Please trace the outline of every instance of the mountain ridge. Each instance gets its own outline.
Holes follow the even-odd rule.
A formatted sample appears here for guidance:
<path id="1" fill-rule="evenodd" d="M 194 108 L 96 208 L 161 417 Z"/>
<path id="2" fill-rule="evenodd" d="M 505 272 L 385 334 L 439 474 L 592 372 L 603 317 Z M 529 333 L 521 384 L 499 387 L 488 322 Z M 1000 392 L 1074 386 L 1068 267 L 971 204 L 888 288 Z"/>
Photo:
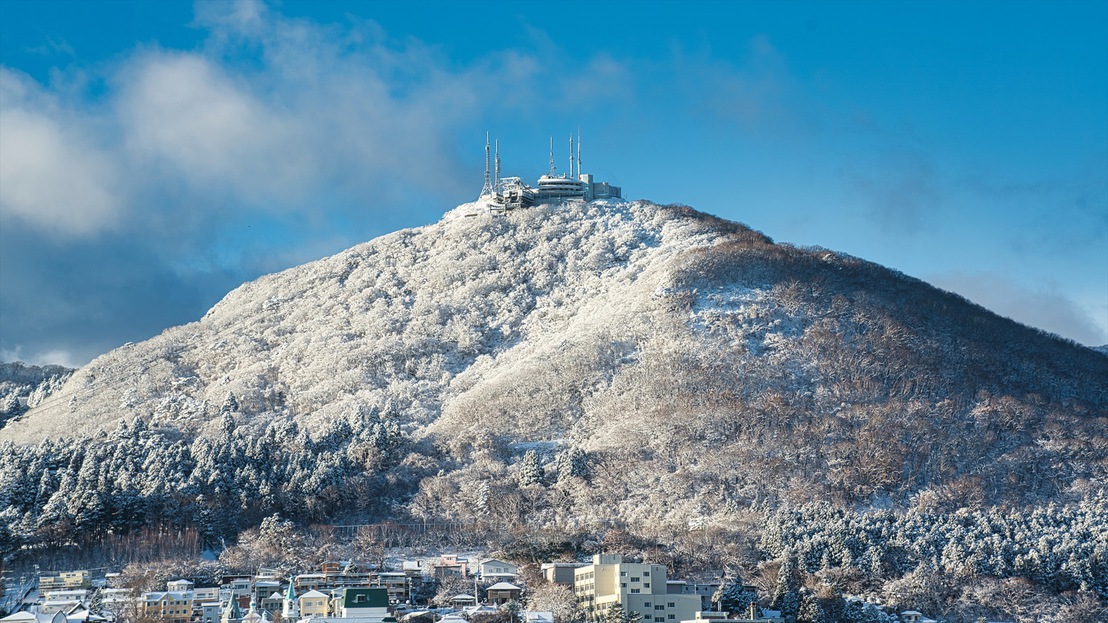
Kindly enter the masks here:
<path id="1" fill-rule="evenodd" d="M 1101 445 L 1108 411 L 1108 357 L 1009 320 L 901 273 L 828 250 L 779 244 L 753 229 L 681 206 L 607 201 L 520 209 L 503 218 L 466 218 L 463 205 L 433 224 L 382 236 L 336 255 L 260 278 L 233 290 L 201 319 L 97 358 L 34 409 L 0 430 L 0 439 L 35 444 L 44 437 L 94 438 L 137 416 L 159 434 L 219 441 L 228 412 L 244 434 L 259 436 L 290 421 L 317 440 L 366 422 L 392 421 L 411 441 L 410 453 L 398 465 L 417 493 L 397 500 L 404 513 L 431 506 L 444 517 L 463 520 L 473 515 L 469 494 L 478 484 L 511 481 L 521 468 L 520 444 L 549 441 L 548 466 L 571 449 L 587 457 L 589 490 L 575 490 L 563 509 L 547 508 L 533 518 L 590 521 L 604 498 L 610 518 L 633 525 L 680 524 L 698 516 L 721 516 L 763 500 L 820 498 L 855 504 L 905 503 L 923 493 L 947 505 L 1013 502 L 1079 495 L 1085 482 L 1103 482 L 1108 453 Z"/>

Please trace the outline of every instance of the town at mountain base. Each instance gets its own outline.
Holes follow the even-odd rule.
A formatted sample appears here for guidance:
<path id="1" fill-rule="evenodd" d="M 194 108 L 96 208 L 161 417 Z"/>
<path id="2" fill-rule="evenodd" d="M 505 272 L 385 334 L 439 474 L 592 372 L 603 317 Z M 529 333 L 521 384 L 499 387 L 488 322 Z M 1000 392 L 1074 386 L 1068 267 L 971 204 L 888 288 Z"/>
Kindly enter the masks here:
<path id="1" fill-rule="evenodd" d="M 276 513 L 306 530 L 313 524 L 423 525 L 425 534 L 494 544 L 523 558 L 548 548 L 578 556 L 604 552 L 609 535 L 627 535 L 628 554 L 718 570 L 729 566 L 750 575 L 794 557 L 798 583 L 818 577 L 845 591 L 888 595 L 897 586 L 939 582 L 942 608 L 991 599 L 965 592 L 1016 580 L 1057 612 L 1070 600 L 1105 600 L 1105 491 L 1108 356 L 1021 325 L 910 277 L 833 251 L 780 244 L 751 229 L 683 207 L 611 199 L 535 206 L 491 216 L 461 205 L 438 223 L 385 236 L 322 260 L 243 284 L 199 320 L 97 358 L 0 430 L 0 540 L 11 564 L 78 543 L 87 551 L 112 549 L 115 537 L 159 530 L 195 531 L 198 549 L 227 543 Z"/>

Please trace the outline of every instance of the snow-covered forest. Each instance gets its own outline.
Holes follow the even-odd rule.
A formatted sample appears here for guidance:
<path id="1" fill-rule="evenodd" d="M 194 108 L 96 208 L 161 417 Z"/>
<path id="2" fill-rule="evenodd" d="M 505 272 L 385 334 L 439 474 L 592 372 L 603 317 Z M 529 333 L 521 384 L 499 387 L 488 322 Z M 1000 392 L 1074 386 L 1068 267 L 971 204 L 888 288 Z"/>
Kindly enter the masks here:
<path id="1" fill-rule="evenodd" d="M 474 539 L 493 538 L 521 556 L 619 546 L 618 533 L 677 568 L 736 566 L 752 573 L 766 562 L 795 560 L 798 578 L 844 568 L 837 585 L 888 596 L 889 584 L 926 574 L 963 588 L 971 577 L 1015 579 L 1056 598 L 1067 590 L 1104 599 L 1103 551 L 1082 544 L 1105 537 L 1104 487 L 1108 458 L 1108 356 L 1018 324 L 910 277 L 836 252 L 778 244 L 754 230 L 685 208 L 636 201 L 521 209 L 504 218 L 466 218 L 464 205 L 433 225 L 384 236 L 323 260 L 244 284 L 195 322 L 107 354 L 39 393 L 30 409 L 0 428 L 0 539 L 6 552 L 24 552 L 163 526 L 194 530 L 205 544 L 228 542 L 276 513 L 298 525 L 384 521 L 465 526 Z M 907 543 L 922 525 L 940 530 L 923 541 Z M 995 527 L 987 533 L 969 530 L 966 520 Z M 1040 527 L 1058 529 L 1043 546 Z"/>

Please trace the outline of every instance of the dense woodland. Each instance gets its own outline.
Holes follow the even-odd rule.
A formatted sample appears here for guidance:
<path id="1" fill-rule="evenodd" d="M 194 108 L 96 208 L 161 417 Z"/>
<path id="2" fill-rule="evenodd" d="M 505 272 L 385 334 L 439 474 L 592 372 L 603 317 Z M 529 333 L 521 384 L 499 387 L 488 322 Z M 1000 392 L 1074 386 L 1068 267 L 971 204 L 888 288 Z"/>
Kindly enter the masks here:
<path id="1" fill-rule="evenodd" d="M 244 564 L 263 520 L 277 516 L 308 533 L 314 524 L 395 522 L 419 528 L 412 540 L 479 543 L 526 561 L 616 550 L 665 562 L 678 573 L 727 572 L 763 578 L 767 600 L 788 602 L 805 621 L 859 607 L 840 595 L 864 595 L 969 621 L 986 614 L 991 599 L 1030 605 L 1010 619 L 1104 606 L 1105 488 L 1108 452 L 1108 356 L 1004 319 L 919 281 L 840 253 L 781 245 L 750 229 L 681 207 L 635 202 L 522 210 L 500 219 L 467 219 L 453 213 L 437 224 L 384 237 L 323 260 L 244 284 L 200 320 L 105 355 L 73 374 L 21 386 L 31 410 L 5 403 L 0 439 L 0 548 L 17 562 L 81 544 L 122 562 L 138 553 L 120 544 L 129 534 L 189 534 L 181 547 L 227 548 L 226 565 Z"/>

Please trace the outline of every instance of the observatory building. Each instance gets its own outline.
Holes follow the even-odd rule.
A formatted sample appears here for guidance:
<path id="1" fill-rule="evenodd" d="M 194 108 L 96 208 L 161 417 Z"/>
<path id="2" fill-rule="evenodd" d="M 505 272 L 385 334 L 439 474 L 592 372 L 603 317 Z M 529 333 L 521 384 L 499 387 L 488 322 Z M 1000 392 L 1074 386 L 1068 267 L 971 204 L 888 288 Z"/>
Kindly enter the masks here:
<path id="1" fill-rule="evenodd" d="M 487 134 L 485 147 L 486 157 L 485 182 L 478 201 L 485 201 L 491 211 L 503 211 L 535 205 L 574 201 L 588 202 L 596 199 L 621 198 L 621 188 L 605 182 L 595 182 L 591 173 L 581 173 L 580 140 L 578 136 L 574 154 L 574 137 L 569 138 L 569 171 L 558 176 L 555 163 L 553 143 L 551 138 L 549 168 L 548 173 L 539 177 L 536 189 L 526 184 L 518 177 L 500 177 L 499 140 L 495 145 L 495 168 L 490 173 L 490 142 Z"/>

